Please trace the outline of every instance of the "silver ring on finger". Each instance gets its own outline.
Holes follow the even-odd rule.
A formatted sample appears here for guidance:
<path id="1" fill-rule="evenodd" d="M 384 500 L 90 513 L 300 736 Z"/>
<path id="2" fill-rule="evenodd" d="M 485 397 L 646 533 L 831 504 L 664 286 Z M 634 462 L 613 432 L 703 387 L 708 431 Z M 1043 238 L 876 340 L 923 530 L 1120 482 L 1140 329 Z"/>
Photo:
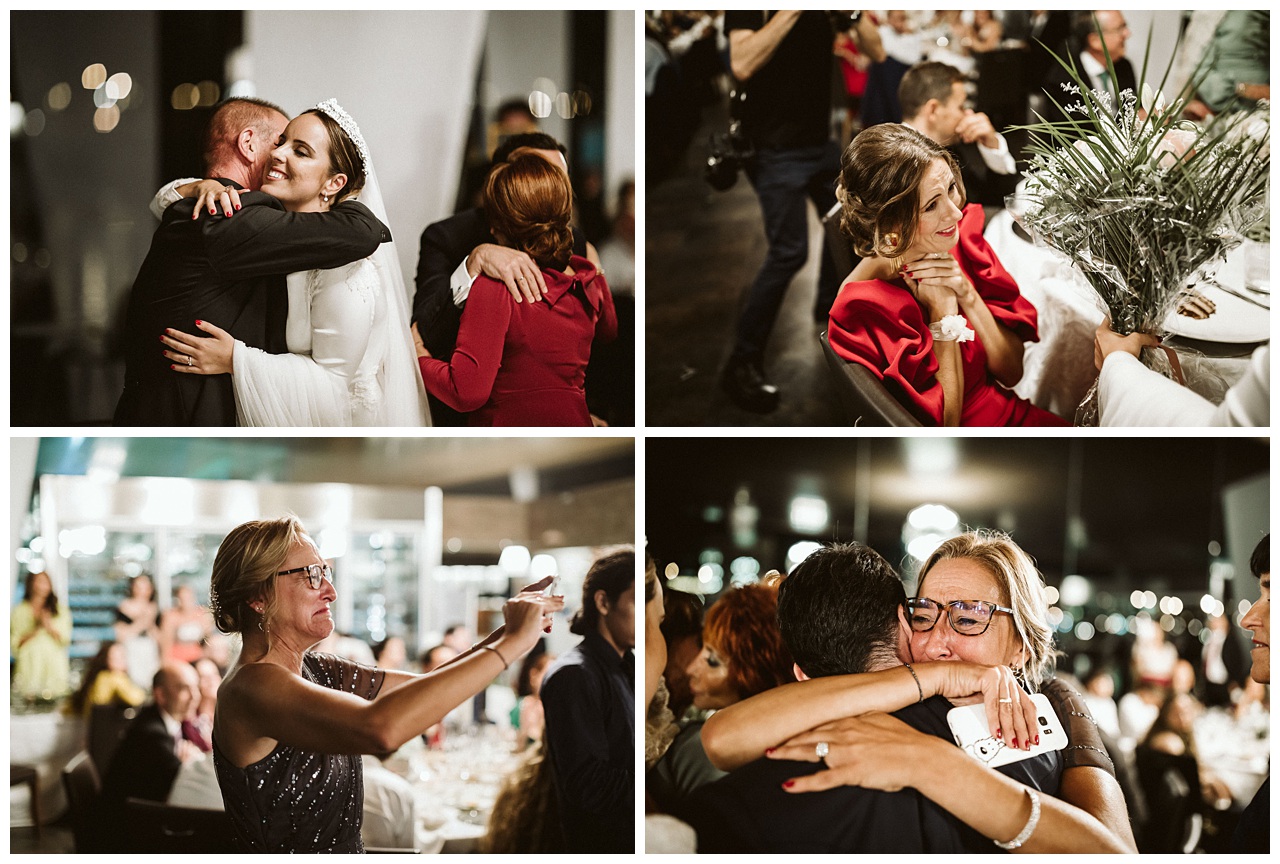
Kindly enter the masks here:
<path id="1" fill-rule="evenodd" d="M 829 743 L 824 741 L 825 742 L 818 742 L 815 747 L 815 754 L 819 760 L 824 760 L 829 752 Z"/>
<path id="2" fill-rule="evenodd" d="M 186 364 L 190 367 L 194 365 L 194 360 L 190 355 L 186 355 L 185 360 Z"/>
<path id="3" fill-rule="evenodd" d="M 1000 698 L 996 701 L 1001 704 L 1012 704 L 1015 700 L 1011 698 Z"/>

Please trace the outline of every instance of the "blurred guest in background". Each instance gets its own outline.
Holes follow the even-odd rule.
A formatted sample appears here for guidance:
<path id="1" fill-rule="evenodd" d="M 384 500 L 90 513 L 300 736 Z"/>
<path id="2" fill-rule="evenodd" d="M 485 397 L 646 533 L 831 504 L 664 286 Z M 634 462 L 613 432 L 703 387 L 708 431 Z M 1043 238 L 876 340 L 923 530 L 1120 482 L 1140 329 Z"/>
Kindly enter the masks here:
<path id="1" fill-rule="evenodd" d="M 131 679 L 127 671 L 127 657 L 125 647 L 117 642 L 104 642 L 95 656 L 91 658 L 82 675 L 80 686 L 70 698 L 66 713 L 83 716 L 87 720 L 92 706 L 118 704 L 133 706 L 141 705 L 147 698 L 147 693 Z"/>
<path id="2" fill-rule="evenodd" d="M 1091 89 L 1108 94 L 1113 113 L 1120 110 L 1118 94 L 1127 89 L 1136 92 L 1136 79 L 1132 64 L 1125 54 L 1127 39 L 1132 34 L 1121 11 L 1075 11 L 1071 23 L 1072 56 L 1064 58 L 1068 64 L 1073 63 Z M 1062 108 L 1080 100 L 1066 89 L 1074 85 L 1065 68 L 1055 62 L 1049 69 L 1043 88 L 1049 99 L 1045 107 L 1044 118 L 1051 122 L 1062 122 L 1071 119 L 1088 127 L 1092 122 L 1084 115 L 1076 113 L 1068 115 Z M 1115 81 L 1107 69 L 1108 57 L 1114 69 Z"/>
<path id="3" fill-rule="evenodd" d="M 216 708 L 217 694 L 222 682 L 222 674 L 215 662 L 208 658 L 201 658 L 193 664 L 198 676 L 199 688 L 199 698 L 195 711 L 195 722 L 207 741 L 212 741 L 213 724 Z"/>
<path id="4" fill-rule="evenodd" d="M 583 582 L 581 609 L 574 615 L 569 629 L 584 640 L 557 660 L 544 676 L 542 691 L 546 728 L 546 751 L 553 772 L 559 816 L 568 852 L 634 852 L 635 669 L 633 651 L 635 640 L 635 553 L 631 547 L 604 555 L 592 564 Z"/>
<path id="5" fill-rule="evenodd" d="M 1251 631 L 1252 642 L 1250 678 L 1259 685 L 1270 685 L 1269 657 L 1269 625 L 1270 619 L 1269 596 L 1269 534 L 1262 538 L 1251 555 L 1250 568 L 1254 576 L 1259 579 L 1260 597 L 1241 619 L 1241 627 Z M 1270 852 L 1269 839 L 1270 812 L 1269 799 L 1269 775 L 1241 816 L 1232 842 L 1232 851 L 1266 853 Z"/>
<path id="6" fill-rule="evenodd" d="M 42 571 L 26 574 L 23 598 L 12 610 L 10 627 L 11 655 L 14 661 L 10 692 L 22 698 L 51 700 L 65 695 L 69 688 L 69 663 L 68 648 L 71 639 L 72 619 L 70 611 L 65 604 L 60 603 L 48 574 Z"/>
<path id="7" fill-rule="evenodd" d="M 371 647 L 377 668 L 404 670 L 407 666 L 407 650 L 403 638 L 392 635 Z"/>
<path id="8" fill-rule="evenodd" d="M 1131 654 L 1131 672 L 1135 682 L 1148 683 L 1167 688 L 1172 686 L 1175 668 L 1179 659 L 1176 647 L 1166 640 L 1165 633 L 1157 621 L 1145 615 L 1138 617 L 1137 631 Z"/>
<path id="9" fill-rule="evenodd" d="M 1159 684 L 1151 682 L 1136 682 L 1132 690 L 1121 697 L 1118 703 L 1118 719 L 1122 736 L 1136 742 L 1144 739 L 1158 715 L 1166 690 Z"/>
<path id="10" fill-rule="evenodd" d="M 116 641 L 124 646 L 127 656 L 128 674 L 139 687 L 149 687 L 160 662 L 159 639 L 160 610 L 156 601 L 154 584 L 148 574 L 142 573 L 130 579 L 126 596 L 116 607 L 114 628 Z"/>
<path id="11" fill-rule="evenodd" d="M 521 749 L 542 740 L 545 717 L 540 695 L 542 681 L 547 669 L 556 657 L 543 650 L 529 653 L 522 663 L 517 676 L 516 695 L 518 700 L 513 709 L 512 725 L 519 733 Z"/>
<path id="12" fill-rule="evenodd" d="M 160 628 L 160 644 L 163 658 L 190 664 L 203 654 L 202 641 L 214 631 L 213 620 L 208 609 L 198 604 L 194 589 L 188 585 L 181 585 L 175 592 L 176 604 L 162 614 Z"/>
<path id="13" fill-rule="evenodd" d="M 793 680 L 793 660 L 783 641 L 777 622 L 778 591 L 775 586 L 755 583 L 726 591 L 707 611 L 703 631 L 701 651 L 687 669 L 694 705 L 700 714 L 682 725 L 679 735 L 648 775 L 646 787 L 660 809 L 681 817 L 688 797 L 699 787 L 725 775 L 712 765 L 703 749 L 701 733 L 705 720 L 712 712 Z"/>
<path id="14" fill-rule="evenodd" d="M 1208 634 L 1201 650 L 1201 676 L 1204 686 L 1204 703 L 1212 707 L 1232 704 L 1234 692 L 1238 690 L 1241 682 L 1247 677 L 1249 662 L 1225 614 L 1209 615 L 1207 626 Z"/>
<path id="15" fill-rule="evenodd" d="M 970 54 L 990 52 L 998 48 L 1003 37 L 1003 27 L 1000 21 L 996 19 L 990 10 L 974 10 L 972 23 L 966 27 L 960 41 L 963 50 Z"/>
<path id="16" fill-rule="evenodd" d="M 361 829 L 361 837 L 366 847 L 377 849 L 414 850 L 417 846 L 414 790 L 409 781 L 388 769 L 376 755 L 363 754 L 361 758 L 364 778 L 363 823 Z"/>
<path id="17" fill-rule="evenodd" d="M 1269 10 L 1232 10 L 1222 15 L 1209 43 L 1203 61 L 1206 74 L 1200 81 L 1195 98 L 1184 107 L 1184 115 L 1193 120 L 1202 121 L 1212 114 L 1238 107 L 1249 106 L 1260 100 L 1269 99 L 1269 47 L 1270 41 Z"/>
<path id="18" fill-rule="evenodd" d="M 610 234 L 599 248 L 600 272 L 606 277 L 613 299 L 617 321 L 617 339 L 593 346 L 587 373 L 586 388 L 590 412 L 611 426 L 635 426 L 635 374 L 635 182 L 628 178 L 620 187 Z"/>
<path id="19" fill-rule="evenodd" d="M 1121 737 L 1117 705 L 1114 699 L 1115 681 L 1111 671 L 1105 668 L 1098 668 L 1085 679 L 1082 696 L 1099 728 L 1114 740 Z"/>
<path id="20" fill-rule="evenodd" d="M 457 651 L 447 644 L 441 643 L 422 652 L 420 659 L 421 672 L 429 672 L 439 667 L 457 655 Z"/>
<path id="21" fill-rule="evenodd" d="M 553 853 L 567 851 L 558 813 L 552 766 L 546 755 L 545 743 L 540 740 L 522 756 L 519 764 L 504 781 L 494 802 L 486 833 L 479 842 L 477 851 L 487 854 L 526 853 Z"/>
<path id="22" fill-rule="evenodd" d="M 669 705 L 676 718 L 681 719 L 693 701 L 690 685 L 689 668 L 702 649 L 702 635 L 704 607 L 702 597 L 668 588 L 663 590 L 663 617 L 660 632 L 666 646 L 666 663 L 662 674 L 669 694 Z"/>
<path id="23" fill-rule="evenodd" d="M 862 125 L 864 129 L 879 123 L 900 123 L 904 115 L 898 99 L 899 86 L 906 70 L 922 60 L 923 47 L 920 35 L 916 30 L 908 12 L 899 10 L 885 12 L 885 20 L 878 32 L 883 51 L 870 68 L 862 108 Z"/>
<path id="24" fill-rule="evenodd" d="M 199 698 L 197 673 L 188 662 L 166 661 L 153 679 L 152 701 L 131 721 L 103 779 L 101 795 L 104 838 L 113 850 L 125 840 L 123 833 L 128 830 L 123 817 L 126 798 L 134 798 L 162 802 L 167 800 L 181 764 L 203 758 L 199 746 L 183 737 L 183 723 Z"/>

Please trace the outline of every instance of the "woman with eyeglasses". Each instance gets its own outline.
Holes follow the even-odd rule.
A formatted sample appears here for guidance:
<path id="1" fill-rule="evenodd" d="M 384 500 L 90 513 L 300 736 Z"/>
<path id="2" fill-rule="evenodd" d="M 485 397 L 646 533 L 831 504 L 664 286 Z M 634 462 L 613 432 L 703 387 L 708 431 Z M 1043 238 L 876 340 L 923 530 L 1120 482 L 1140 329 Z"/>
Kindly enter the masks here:
<path id="1" fill-rule="evenodd" d="M 922 564 L 916 593 L 899 612 L 901 666 L 874 672 L 819 678 L 779 687 L 719 713 L 713 736 L 704 731 L 704 744 L 713 763 L 727 770 L 760 757 L 826 762 L 827 770 L 790 781 L 786 791 L 800 793 L 848 785 L 892 791 L 912 787 L 1003 848 L 1027 852 L 1109 851 L 1137 852 L 1125 803 L 1109 757 L 1082 697 L 1053 676 L 1053 650 L 1042 579 L 1031 558 L 1005 534 L 975 530 L 945 542 Z M 982 764 L 950 742 L 918 731 L 887 713 L 938 694 L 958 705 L 983 701 L 991 733 L 1006 746 L 1026 750 L 1039 741 L 1031 691 L 1046 694 L 1068 736 L 1057 797 L 1039 794 Z"/>
<path id="2" fill-rule="evenodd" d="M 239 633 L 244 641 L 240 656 L 219 690 L 212 739 L 215 770 L 240 849 L 247 852 L 360 852 L 363 796 L 362 754 L 388 754 L 439 721 L 453 708 L 469 699 L 530 650 L 550 624 L 550 615 L 563 608 L 563 598 L 541 596 L 549 578 L 528 587 L 503 605 L 504 624 L 472 648 L 432 672 L 421 675 L 362 666 L 334 656 L 309 652 L 335 628 L 330 606 L 336 598 L 332 571 L 301 524 L 293 517 L 244 523 L 233 530 L 222 543 L 213 564 L 211 602 L 216 626 L 224 633 Z"/>

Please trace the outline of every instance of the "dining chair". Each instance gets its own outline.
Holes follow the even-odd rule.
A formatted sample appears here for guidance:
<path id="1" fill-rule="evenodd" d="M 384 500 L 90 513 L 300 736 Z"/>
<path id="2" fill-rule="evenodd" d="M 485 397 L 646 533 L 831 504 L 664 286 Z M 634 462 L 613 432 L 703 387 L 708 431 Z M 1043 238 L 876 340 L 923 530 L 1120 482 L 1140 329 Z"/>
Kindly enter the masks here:
<path id="1" fill-rule="evenodd" d="M 850 425 L 865 426 L 918 427 L 922 425 L 918 419 L 904 408 L 872 372 L 860 364 L 846 360 L 838 355 L 830 345 L 827 332 L 823 331 L 819 337 L 823 353 Z"/>

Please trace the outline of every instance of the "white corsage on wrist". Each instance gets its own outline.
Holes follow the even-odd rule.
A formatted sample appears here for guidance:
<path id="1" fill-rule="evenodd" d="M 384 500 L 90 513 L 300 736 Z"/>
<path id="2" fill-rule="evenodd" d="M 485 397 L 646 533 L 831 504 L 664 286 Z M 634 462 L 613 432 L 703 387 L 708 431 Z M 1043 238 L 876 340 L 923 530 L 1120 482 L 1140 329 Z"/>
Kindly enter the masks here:
<path id="1" fill-rule="evenodd" d="M 945 316 L 938 322 L 928 325 L 934 340 L 940 342 L 962 342 L 973 341 L 975 337 L 975 332 L 967 326 L 967 320 L 959 314 Z"/>

